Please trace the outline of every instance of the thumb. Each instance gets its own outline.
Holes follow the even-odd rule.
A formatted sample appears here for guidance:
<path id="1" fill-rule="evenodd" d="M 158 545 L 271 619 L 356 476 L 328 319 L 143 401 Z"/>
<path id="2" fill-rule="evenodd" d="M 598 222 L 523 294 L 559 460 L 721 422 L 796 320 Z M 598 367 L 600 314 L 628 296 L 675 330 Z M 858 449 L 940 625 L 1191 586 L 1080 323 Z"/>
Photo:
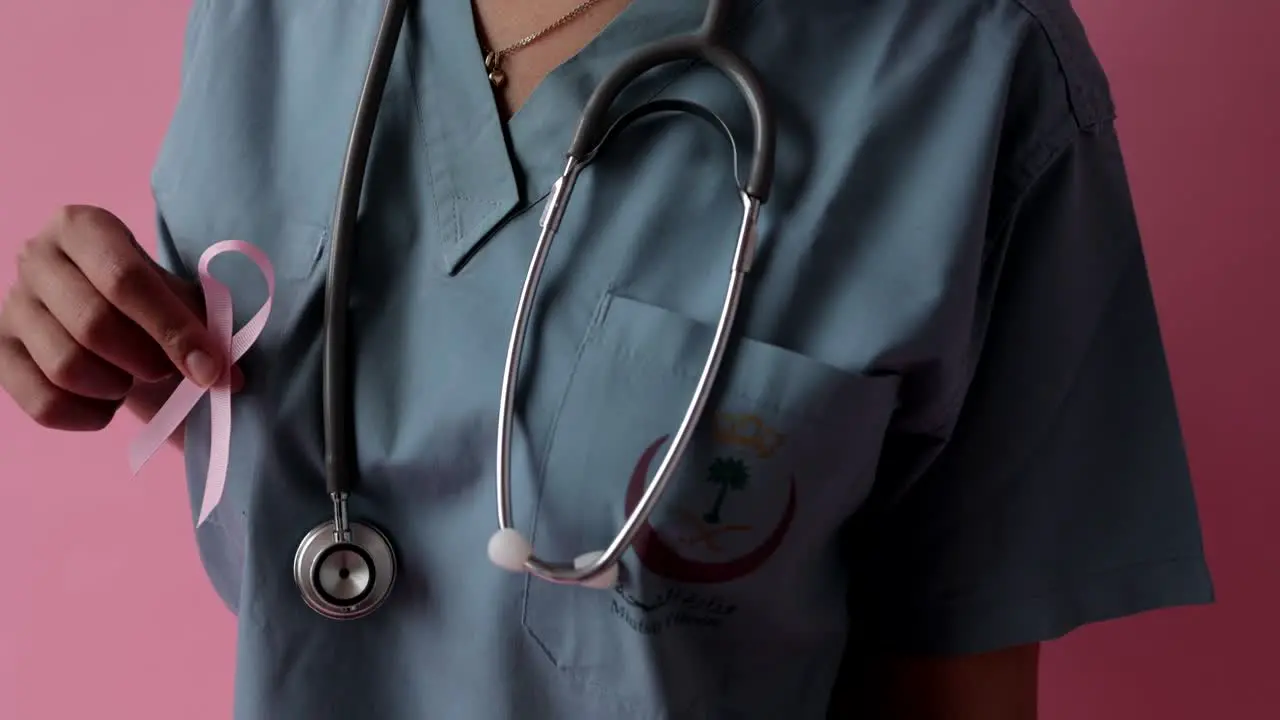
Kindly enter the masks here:
<path id="1" fill-rule="evenodd" d="M 205 321 L 205 306 L 203 294 L 198 284 L 184 279 L 166 271 L 164 275 L 166 283 L 178 298 L 180 298 L 187 307 L 203 321 Z M 228 381 L 231 393 L 239 393 L 245 385 L 245 376 L 238 365 L 231 365 Z"/>

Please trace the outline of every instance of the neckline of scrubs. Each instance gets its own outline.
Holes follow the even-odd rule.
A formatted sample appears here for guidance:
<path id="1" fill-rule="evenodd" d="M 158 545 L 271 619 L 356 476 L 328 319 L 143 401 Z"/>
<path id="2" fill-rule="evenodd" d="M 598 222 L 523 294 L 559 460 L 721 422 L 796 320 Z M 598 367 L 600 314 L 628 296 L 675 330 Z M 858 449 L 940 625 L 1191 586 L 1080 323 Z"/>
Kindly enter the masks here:
<path id="1" fill-rule="evenodd" d="M 458 272 L 505 217 L 523 204 L 532 205 L 544 197 L 564 167 L 565 153 L 589 94 L 621 61 L 646 43 L 697 29 L 704 12 L 704 4 L 685 0 L 634 0 L 583 49 L 550 72 L 505 125 L 485 71 L 470 0 L 454 0 L 417 13 L 411 20 L 416 24 L 411 58 L 435 210 L 442 235 L 440 247 L 446 272 Z M 618 102 L 628 108 L 657 94 L 670 79 L 669 72 L 638 80 Z"/>

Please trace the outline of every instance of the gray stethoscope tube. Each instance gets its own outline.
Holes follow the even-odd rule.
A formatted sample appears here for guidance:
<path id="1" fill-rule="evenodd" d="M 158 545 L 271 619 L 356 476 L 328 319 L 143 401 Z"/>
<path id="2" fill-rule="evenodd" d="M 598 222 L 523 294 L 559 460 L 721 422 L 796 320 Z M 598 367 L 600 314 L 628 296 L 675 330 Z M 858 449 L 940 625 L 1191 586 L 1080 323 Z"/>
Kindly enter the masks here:
<path id="1" fill-rule="evenodd" d="M 357 619 L 375 611 L 389 595 L 397 574 L 397 559 L 391 542 L 377 526 L 349 519 L 347 505 L 355 472 L 352 383 L 349 361 L 347 305 L 357 217 L 376 120 L 407 9 L 407 0 L 386 0 L 348 141 L 332 222 L 329 265 L 325 292 L 322 385 L 326 488 L 332 502 L 333 515 L 310 530 L 297 547 L 293 567 L 294 579 L 307 606 L 330 619 Z"/>
<path id="2" fill-rule="evenodd" d="M 702 27 L 695 33 L 658 42 L 629 57 L 596 88 L 581 115 L 562 176 L 555 182 L 540 220 L 540 235 L 520 294 L 503 372 L 496 459 L 498 530 L 489 542 L 489 556 L 500 567 L 561 583 L 607 588 L 616 581 L 618 561 L 653 512 L 684 452 L 704 410 L 727 348 L 744 281 L 755 254 L 757 217 L 772 184 L 774 156 L 774 122 L 760 82 L 749 64 L 722 44 L 728 20 L 729 0 L 709 0 Z M 699 60 L 711 65 L 735 83 L 753 118 L 753 154 L 748 177 L 739 185 L 743 208 L 729 280 L 713 340 L 694 394 L 654 478 L 617 535 L 604 550 L 584 555 L 571 562 L 548 562 L 535 556 L 530 545 L 512 526 L 510 461 L 515 389 L 529 318 L 547 256 L 576 180 L 613 135 L 641 117 L 661 112 L 687 113 L 709 122 L 726 137 L 737 158 L 736 143 L 727 125 L 710 110 L 685 100 L 653 100 L 610 123 L 607 117 L 614 101 L 627 85 L 649 70 L 680 60 Z M 309 531 L 296 550 L 293 575 L 305 602 L 315 611 L 332 619 L 354 619 L 374 612 L 388 597 L 396 575 L 396 556 L 388 536 L 370 524 L 348 518 L 347 505 L 355 473 L 351 375 L 349 363 L 347 303 L 356 221 L 376 119 L 407 8 L 407 0 L 387 0 L 347 147 L 333 221 L 324 315 L 323 390 L 326 484 L 334 515 Z"/>

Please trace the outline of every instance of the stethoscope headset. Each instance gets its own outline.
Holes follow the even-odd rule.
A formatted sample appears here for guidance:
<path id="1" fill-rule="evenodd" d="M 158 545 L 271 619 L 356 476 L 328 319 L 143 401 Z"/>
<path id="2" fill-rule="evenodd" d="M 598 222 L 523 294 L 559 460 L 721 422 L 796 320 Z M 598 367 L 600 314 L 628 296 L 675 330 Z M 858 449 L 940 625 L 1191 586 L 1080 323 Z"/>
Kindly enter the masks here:
<path id="1" fill-rule="evenodd" d="M 539 222 L 540 234 L 518 301 L 503 372 L 497 436 L 496 479 L 498 527 L 488 544 L 488 556 L 497 567 L 558 583 L 608 589 L 618 581 L 618 563 L 659 502 L 702 416 L 729 343 L 746 276 L 755 255 L 757 218 L 767 200 L 774 172 L 775 122 L 753 66 L 723 43 L 729 19 L 729 0 L 709 0 L 701 27 L 694 33 L 662 40 L 639 50 L 623 62 L 597 86 L 581 114 L 562 175 L 555 181 Z M 753 127 L 753 154 L 746 182 L 738 181 L 743 209 L 727 287 L 710 347 L 693 395 L 652 480 L 615 537 L 603 550 L 586 553 L 569 562 L 551 562 L 535 556 L 531 544 L 513 527 L 511 501 L 511 447 L 516 381 L 533 303 L 550 248 L 578 176 L 613 136 L 640 118 L 660 112 L 689 114 L 707 121 L 724 135 L 737 155 L 737 144 L 727 125 L 712 110 L 683 99 L 652 100 L 609 123 L 609 112 L 618 95 L 642 74 L 672 62 L 693 60 L 711 65 L 735 84 L 750 113 Z M 349 517 L 348 504 L 355 475 L 352 390 L 349 363 L 347 304 L 357 217 L 375 124 L 409 0 L 386 0 L 346 150 L 333 221 L 325 300 L 322 375 L 323 392 L 326 490 L 332 501 L 333 515 L 310 530 L 297 547 L 293 567 L 294 579 L 307 606 L 331 619 L 356 619 L 372 613 L 387 600 L 397 575 L 397 558 L 389 537 L 374 525 Z"/>

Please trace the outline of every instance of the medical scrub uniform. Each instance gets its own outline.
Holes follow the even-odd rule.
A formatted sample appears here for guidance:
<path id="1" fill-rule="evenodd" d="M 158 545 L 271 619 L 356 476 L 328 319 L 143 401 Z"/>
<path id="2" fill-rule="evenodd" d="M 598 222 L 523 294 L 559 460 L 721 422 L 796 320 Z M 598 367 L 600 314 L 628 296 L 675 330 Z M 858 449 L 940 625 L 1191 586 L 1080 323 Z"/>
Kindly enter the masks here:
<path id="1" fill-rule="evenodd" d="M 342 157 L 383 5 L 379 0 L 196 0 L 189 24 L 180 98 L 154 172 L 162 262 L 190 277 L 204 248 L 229 237 L 257 244 L 274 262 L 277 286 L 267 330 L 243 362 L 247 388 L 235 398 L 227 495 L 196 535 L 209 578 L 239 621 L 235 708 L 238 720 L 538 720 L 823 718 L 840 687 L 842 653 L 973 653 L 1053 638 L 1088 622 L 1211 598 L 1193 495 L 1105 79 L 1067 0 L 738 0 L 731 43 L 759 69 L 779 122 L 777 172 L 734 342 L 704 422 L 665 499 L 608 591 L 556 585 L 496 569 L 485 556 L 495 526 L 494 451 L 502 364 L 517 297 L 536 239 L 538 218 L 587 95 L 599 80 L 642 44 L 698 27 L 704 4 L 691 0 L 636 0 L 590 44 L 548 76 L 509 122 L 500 118 L 467 0 L 412 3 L 380 114 L 359 221 L 350 312 L 358 475 L 350 509 L 386 530 L 398 547 L 401 573 L 388 604 L 359 622 L 327 621 L 303 605 L 290 573 L 297 541 L 332 512 L 323 477 L 321 373 L 322 293 Z M 691 395 L 714 330 L 741 210 L 728 143 L 698 119 L 666 116 L 631 127 L 582 176 L 549 259 L 522 366 L 513 452 L 514 520 L 544 558 L 566 559 L 608 543 L 641 491 Z M 749 153 L 750 118 L 733 85 L 708 68 L 680 63 L 645 77 L 621 98 L 623 108 L 657 97 L 690 98 L 720 113 Z M 212 270 L 231 290 L 241 323 L 263 302 L 266 284 L 245 258 L 222 256 Z M 210 433 L 207 402 L 188 422 L 186 450 L 193 518 L 202 494 Z"/>

